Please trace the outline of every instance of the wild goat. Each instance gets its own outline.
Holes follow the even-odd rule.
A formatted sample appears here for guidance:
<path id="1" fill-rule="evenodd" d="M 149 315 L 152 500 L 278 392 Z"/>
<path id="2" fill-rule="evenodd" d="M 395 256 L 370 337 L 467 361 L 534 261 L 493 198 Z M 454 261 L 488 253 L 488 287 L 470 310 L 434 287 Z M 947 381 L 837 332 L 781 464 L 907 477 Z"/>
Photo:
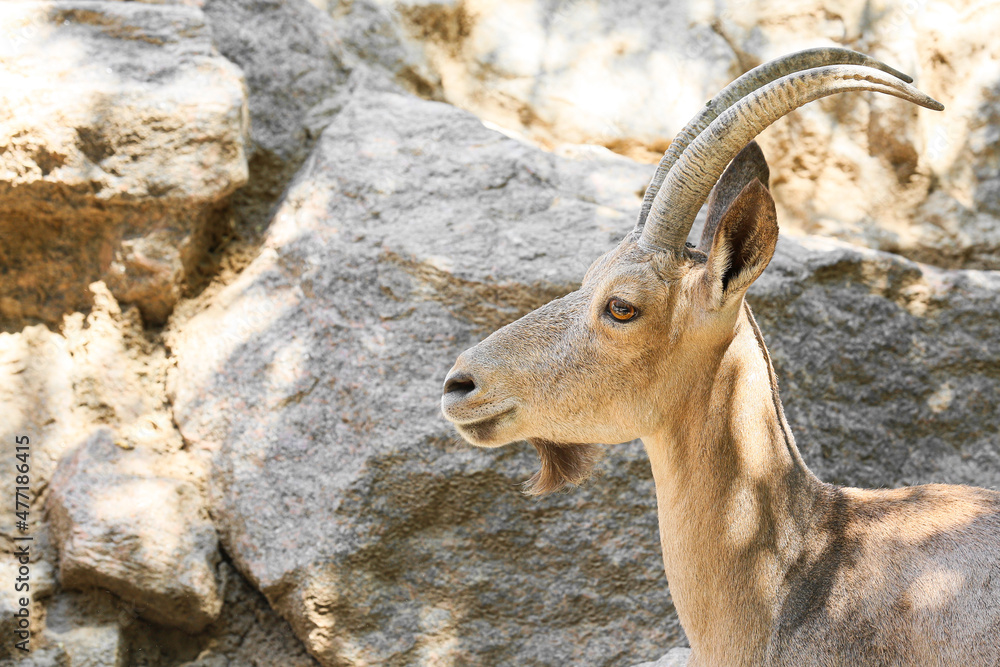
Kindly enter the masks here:
<path id="1" fill-rule="evenodd" d="M 664 566 L 677 611 L 693 650 L 689 664 L 700 667 L 858 665 L 1000 665 L 1000 492 L 940 484 L 884 491 L 841 488 L 820 482 L 804 464 L 785 420 L 769 355 L 744 295 L 772 258 L 778 235 L 774 203 L 768 191 L 768 167 L 753 138 L 768 125 L 803 104 L 841 91 L 862 90 L 887 93 L 936 111 L 944 107 L 908 84 L 912 80 L 880 62 L 844 49 L 819 49 L 794 54 L 755 68 L 725 88 L 674 140 L 650 184 L 636 227 L 620 244 L 591 265 L 580 289 L 531 312 L 463 353 L 445 379 L 443 413 L 472 444 L 492 448 L 525 438 L 537 448 L 542 468 L 530 481 L 530 492 L 542 494 L 583 478 L 592 464 L 594 443 L 645 442 L 655 481 Z M 711 190 L 707 222 L 698 247 L 685 244 L 695 217 Z"/>

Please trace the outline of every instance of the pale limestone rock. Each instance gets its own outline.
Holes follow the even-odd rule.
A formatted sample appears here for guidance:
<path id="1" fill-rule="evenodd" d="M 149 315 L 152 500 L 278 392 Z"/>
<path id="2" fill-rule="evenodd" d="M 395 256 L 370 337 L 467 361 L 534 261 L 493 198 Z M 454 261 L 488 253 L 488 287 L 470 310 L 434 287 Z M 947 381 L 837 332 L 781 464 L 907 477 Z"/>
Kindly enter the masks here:
<path id="1" fill-rule="evenodd" d="M 28 327 L 16 333 L 0 333 L 0 435 L 4 456 L 15 457 L 15 438 L 28 436 L 31 497 L 37 499 L 64 453 L 90 433 L 97 424 L 113 424 L 117 429 L 121 446 L 171 454 L 182 449 L 181 439 L 173 424 L 163 389 L 167 362 L 165 350 L 151 346 L 143 336 L 138 312 L 134 308 L 123 312 L 105 285 L 95 282 L 89 289 L 94 306 L 89 314 L 75 313 L 64 320 L 61 334 L 40 325 Z M 12 499 L 16 479 L 10 475 L 0 476 L 0 490 Z M 36 505 L 28 517 L 33 530 L 42 517 L 41 508 Z M 192 480 L 200 475 L 198 462 L 193 459 L 187 462 Z"/>
<path id="2" fill-rule="evenodd" d="M 0 4 L 0 21 L 8 38 L 0 40 L 0 227 L 6 241 L 0 252 L 0 261 L 7 269 L 0 278 L 0 321 L 13 323 L 38 320 L 57 323 L 63 314 L 89 306 L 88 284 L 104 279 L 120 301 L 137 304 L 152 324 L 165 320 L 218 232 L 220 204 L 248 179 L 245 147 L 248 129 L 244 84 L 239 69 L 216 53 L 202 12 L 185 5 L 59 0 L 52 2 L 17 2 Z"/>

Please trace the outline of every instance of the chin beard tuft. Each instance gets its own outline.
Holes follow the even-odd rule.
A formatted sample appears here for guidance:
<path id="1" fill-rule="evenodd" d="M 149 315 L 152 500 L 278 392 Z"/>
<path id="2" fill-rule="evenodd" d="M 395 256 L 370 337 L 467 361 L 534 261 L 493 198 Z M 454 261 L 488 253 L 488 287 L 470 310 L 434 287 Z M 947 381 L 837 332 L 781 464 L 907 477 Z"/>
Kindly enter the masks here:
<path id="1" fill-rule="evenodd" d="M 599 446 L 591 444 L 563 444 L 535 439 L 528 440 L 537 450 L 541 464 L 540 470 L 524 483 L 524 492 L 528 495 L 543 495 L 560 489 L 569 484 L 578 485 L 590 476 L 596 464 L 600 459 L 602 451 Z"/>

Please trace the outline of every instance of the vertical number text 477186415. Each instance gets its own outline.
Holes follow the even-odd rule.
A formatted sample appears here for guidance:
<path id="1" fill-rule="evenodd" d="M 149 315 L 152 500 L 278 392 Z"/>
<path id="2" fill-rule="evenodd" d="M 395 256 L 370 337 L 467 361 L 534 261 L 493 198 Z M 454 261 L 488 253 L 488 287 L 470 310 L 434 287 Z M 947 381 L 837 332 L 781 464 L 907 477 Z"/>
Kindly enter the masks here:
<path id="1" fill-rule="evenodd" d="M 14 629 L 14 643 L 16 648 L 26 652 L 30 650 L 30 545 L 34 537 L 29 534 L 29 514 L 31 505 L 30 492 L 30 441 L 27 435 L 15 436 L 15 487 L 14 508 L 16 533 L 13 538 L 15 546 L 14 555 L 18 563 L 13 589 L 19 594 L 15 611 L 16 625 Z"/>

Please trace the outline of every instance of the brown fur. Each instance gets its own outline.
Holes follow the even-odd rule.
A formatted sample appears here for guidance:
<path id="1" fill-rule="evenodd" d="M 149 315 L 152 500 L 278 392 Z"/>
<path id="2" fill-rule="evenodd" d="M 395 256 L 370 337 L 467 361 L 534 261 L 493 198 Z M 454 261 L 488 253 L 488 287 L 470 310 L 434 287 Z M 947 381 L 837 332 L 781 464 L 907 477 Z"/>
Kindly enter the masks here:
<path id="1" fill-rule="evenodd" d="M 471 443 L 490 448 L 527 438 L 538 450 L 542 468 L 529 482 L 528 493 L 545 493 L 585 478 L 598 453 L 594 442 L 618 443 L 643 438 L 655 478 L 663 561 L 674 602 L 692 648 L 691 667 L 905 666 L 999 667 L 1000 663 L 1000 493 L 967 487 L 934 485 L 887 491 L 840 488 L 820 482 L 804 464 L 785 420 L 770 356 L 743 295 L 770 262 L 778 236 L 774 204 L 766 187 L 767 169 L 758 148 L 743 150 L 717 184 L 701 249 L 661 253 L 639 247 L 634 233 L 590 267 L 580 289 L 501 329 L 459 357 L 445 384 L 442 411 Z M 611 300 L 629 302 L 638 315 L 622 323 L 608 310 Z"/>
<path id="2" fill-rule="evenodd" d="M 543 495 L 563 488 L 569 484 L 580 484 L 592 474 L 594 466 L 601 459 L 601 449 L 594 445 L 563 445 L 530 438 L 529 442 L 536 448 L 540 461 L 540 469 L 524 485 L 524 492 L 529 495 Z"/>

